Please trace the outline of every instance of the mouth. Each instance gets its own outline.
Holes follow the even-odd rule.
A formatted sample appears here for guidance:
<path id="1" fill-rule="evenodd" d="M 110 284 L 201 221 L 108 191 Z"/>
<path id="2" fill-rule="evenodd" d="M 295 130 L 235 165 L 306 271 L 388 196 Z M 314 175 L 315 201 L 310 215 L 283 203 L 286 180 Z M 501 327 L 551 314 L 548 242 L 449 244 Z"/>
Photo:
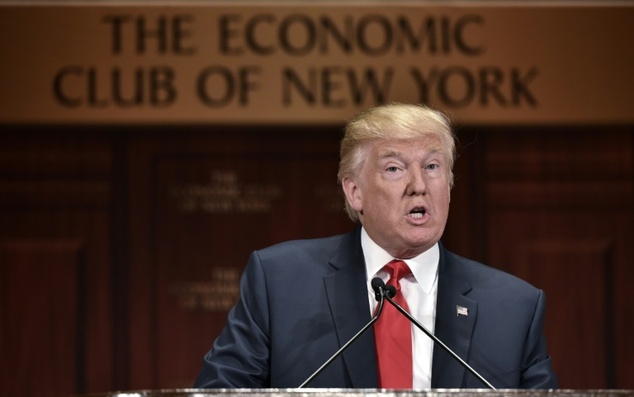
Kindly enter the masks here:
<path id="1" fill-rule="evenodd" d="M 426 208 L 424 207 L 415 207 L 409 211 L 408 216 L 408 217 L 416 219 L 420 219 L 424 217 L 427 213 L 428 212 Z"/>

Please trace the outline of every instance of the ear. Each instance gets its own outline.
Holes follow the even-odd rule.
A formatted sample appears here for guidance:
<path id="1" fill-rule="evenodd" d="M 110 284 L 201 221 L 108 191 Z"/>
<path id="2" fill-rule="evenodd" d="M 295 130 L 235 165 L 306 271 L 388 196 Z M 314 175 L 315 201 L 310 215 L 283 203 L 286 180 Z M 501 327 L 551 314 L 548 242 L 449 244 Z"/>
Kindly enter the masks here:
<path id="1" fill-rule="evenodd" d="M 354 179 L 350 177 L 344 177 L 342 180 L 342 186 L 346 199 L 349 204 L 355 211 L 360 212 L 362 211 L 362 192 L 360 187 Z"/>

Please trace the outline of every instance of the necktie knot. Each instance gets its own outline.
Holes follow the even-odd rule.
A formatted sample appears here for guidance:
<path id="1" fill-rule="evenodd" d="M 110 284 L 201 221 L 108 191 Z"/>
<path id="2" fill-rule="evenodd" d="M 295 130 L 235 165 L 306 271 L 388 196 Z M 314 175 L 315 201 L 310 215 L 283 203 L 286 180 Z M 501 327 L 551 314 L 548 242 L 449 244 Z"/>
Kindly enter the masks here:
<path id="1" fill-rule="evenodd" d="M 400 286 L 399 281 L 403 278 L 411 274 L 411 270 L 407 264 L 403 261 L 399 260 L 393 260 L 386 265 L 385 265 L 384 269 L 389 273 L 390 277 L 387 284 L 395 286 L 398 290 Z"/>

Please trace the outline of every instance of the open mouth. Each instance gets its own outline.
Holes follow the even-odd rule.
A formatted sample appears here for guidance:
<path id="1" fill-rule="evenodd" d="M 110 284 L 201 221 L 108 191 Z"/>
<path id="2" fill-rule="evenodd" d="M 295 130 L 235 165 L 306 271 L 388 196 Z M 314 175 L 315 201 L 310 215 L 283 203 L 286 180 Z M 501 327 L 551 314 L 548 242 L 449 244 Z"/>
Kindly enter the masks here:
<path id="1" fill-rule="evenodd" d="M 425 208 L 421 207 L 416 207 L 411 210 L 408 215 L 413 218 L 422 218 L 427 212 Z"/>

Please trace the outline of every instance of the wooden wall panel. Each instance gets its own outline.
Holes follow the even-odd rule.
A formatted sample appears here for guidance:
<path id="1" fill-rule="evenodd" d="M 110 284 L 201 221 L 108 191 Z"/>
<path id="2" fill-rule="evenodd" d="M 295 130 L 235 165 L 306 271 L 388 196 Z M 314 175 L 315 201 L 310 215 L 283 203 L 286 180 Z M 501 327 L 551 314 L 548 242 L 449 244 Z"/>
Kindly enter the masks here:
<path id="1" fill-rule="evenodd" d="M 611 309 L 608 305 L 611 300 L 611 286 L 607 284 L 611 277 L 613 263 L 609 262 L 608 252 L 611 248 L 607 242 L 577 239 L 568 241 L 547 239 L 534 241 L 518 241 L 511 245 L 510 249 L 516 251 L 515 273 L 520 277 L 538 286 L 545 291 L 547 298 L 547 321 L 545 325 L 545 331 L 549 341 L 549 351 L 553 358 L 553 364 L 562 388 L 593 389 L 607 385 L 614 367 L 611 360 L 610 341 L 614 336 L 613 327 L 605 326 L 612 321 Z"/>
<path id="2" fill-rule="evenodd" d="M 489 263 L 519 276 L 546 291 L 548 302 L 546 332 L 561 385 L 566 388 L 597 388 L 632 387 L 631 343 L 626 335 L 634 333 L 632 299 L 627 286 L 634 282 L 632 247 L 631 240 L 634 236 L 634 186 L 632 133 L 628 130 L 568 129 L 552 131 L 491 132 L 486 138 L 484 161 L 484 197 L 486 256 Z"/>
<path id="3" fill-rule="evenodd" d="M 65 396 L 81 391 L 84 385 L 84 325 L 82 283 L 83 256 L 81 243 L 72 240 L 46 241 L 0 241 L 0 394 L 7 396 Z"/>
<path id="4" fill-rule="evenodd" d="M 187 387 L 193 384 L 192 376 L 200 369 L 200 359 L 224 324 L 227 312 L 237 300 L 239 276 L 251 251 L 288 239 L 325 235 L 346 218 L 342 211 L 343 203 L 339 196 L 334 195 L 336 210 L 330 200 L 324 200 L 320 193 L 335 189 L 336 162 L 309 153 L 304 155 L 290 152 L 273 156 L 259 153 L 247 154 L 239 153 L 189 157 L 181 155 L 174 158 L 156 157 L 152 179 L 156 194 L 156 201 L 152 217 L 155 242 L 152 260 L 156 267 L 157 347 L 158 378 L 160 387 Z M 179 344 L 179 349 L 174 349 L 169 340 Z"/>
<path id="5" fill-rule="evenodd" d="M 61 241 L 75 241 L 81 243 L 84 261 L 82 286 L 86 292 L 83 302 L 86 308 L 83 334 L 78 339 L 87 353 L 82 364 L 85 376 L 79 383 L 79 391 L 105 391 L 113 389 L 113 353 L 111 287 L 111 194 L 112 184 L 111 137 L 95 128 L 67 127 L 30 128 L 5 126 L 0 134 L 0 241 L 37 241 L 54 245 Z M 40 332 L 44 341 L 48 339 L 47 328 L 29 329 L 24 332 Z M 66 363 L 43 359 L 49 367 L 64 367 Z"/>

